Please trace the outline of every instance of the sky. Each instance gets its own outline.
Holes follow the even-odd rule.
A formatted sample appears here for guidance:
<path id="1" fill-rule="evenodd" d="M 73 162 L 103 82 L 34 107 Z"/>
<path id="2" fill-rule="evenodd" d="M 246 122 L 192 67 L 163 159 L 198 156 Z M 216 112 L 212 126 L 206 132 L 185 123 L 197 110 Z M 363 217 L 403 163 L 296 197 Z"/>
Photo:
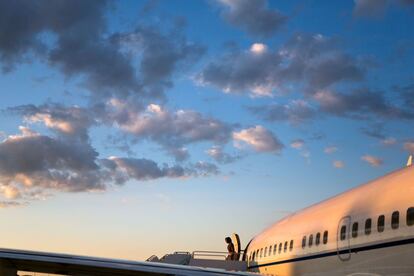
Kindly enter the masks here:
<path id="1" fill-rule="evenodd" d="M 414 2 L 410 0 L 300 1 L 235 0 L 83 1 L 48 1 L 0 1 L 0 225 L 3 231 L 1 247 L 26 249 L 139 260 L 176 251 L 213 250 L 225 251 L 224 237 L 238 232 L 244 245 L 255 235 L 277 220 L 307 206 L 404 167 L 408 155 L 414 152 L 414 32 Z"/>

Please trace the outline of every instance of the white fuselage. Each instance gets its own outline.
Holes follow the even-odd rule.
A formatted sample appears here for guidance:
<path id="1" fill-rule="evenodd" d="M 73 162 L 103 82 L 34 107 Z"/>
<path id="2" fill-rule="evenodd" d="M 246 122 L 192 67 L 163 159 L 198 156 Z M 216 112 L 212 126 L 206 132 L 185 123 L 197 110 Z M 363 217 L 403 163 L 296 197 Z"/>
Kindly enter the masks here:
<path id="1" fill-rule="evenodd" d="M 284 276 L 307 275 L 414 275 L 414 167 L 407 167 L 310 207 L 287 217 L 279 221 L 255 237 L 248 246 L 246 253 L 249 270 L 259 272 L 264 275 Z"/>

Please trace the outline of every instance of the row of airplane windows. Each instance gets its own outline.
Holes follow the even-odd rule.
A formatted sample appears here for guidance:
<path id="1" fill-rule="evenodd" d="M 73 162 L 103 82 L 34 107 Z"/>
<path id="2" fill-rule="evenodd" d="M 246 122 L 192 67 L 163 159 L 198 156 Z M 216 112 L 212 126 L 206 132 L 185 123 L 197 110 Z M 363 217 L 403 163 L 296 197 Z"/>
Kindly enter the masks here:
<path id="1" fill-rule="evenodd" d="M 263 257 L 272 256 L 272 255 L 281 254 L 283 250 L 283 252 L 287 252 L 288 250 L 288 245 L 289 247 L 289 251 L 293 251 L 294 242 L 292 239 L 290 242 L 286 241 L 284 243 L 279 243 L 279 245 L 275 244 L 268 247 L 262 248 L 252 252 L 254 253 L 250 255 L 250 261 L 253 261 Z"/>
<path id="2" fill-rule="evenodd" d="M 264 248 L 258 249 L 251 254 L 249 260 L 252 261 L 256 260 L 260 258 L 269 256 L 288 251 L 288 243 L 289 245 L 289 251 L 292 251 L 294 242 L 292 239 L 290 242 L 286 241 L 284 243 L 275 244 Z M 399 211 L 394 211 L 391 216 L 391 229 L 398 229 L 400 224 L 400 215 Z M 406 221 L 407 226 L 414 226 L 414 207 L 407 208 Z M 379 215 L 377 222 L 377 231 L 380 233 L 385 230 L 385 215 Z M 308 239 L 305 235 L 302 240 L 302 248 L 305 248 L 307 244 L 309 248 L 312 247 L 314 243 L 314 235 L 310 234 Z M 365 234 L 370 235 L 372 231 L 372 218 L 365 219 Z M 352 225 L 352 229 L 351 234 L 353 238 L 359 237 L 358 236 L 359 223 L 355 221 Z M 342 225 L 340 232 L 340 240 L 346 240 L 347 225 Z M 320 245 L 321 241 L 321 234 L 319 231 L 315 236 L 315 244 L 316 246 Z M 322 240 L 323 244 L 327 244 L 328 240 L 328 231 L 324 231 Z"/>
<path id="3" fill-rule="evenodd" d="M 321 238 L 321 234 L 318 232 L 315 237 L 315 244 L 317 247 L 320 243 Z M 327 244 L 328 240 L 328 231 L 325 231 L 323 235 L 323 244 Z M 309 237 L 308 242 L 308 246 L 311 247 L 313 246 L 313 234 L 310 234 Z M 307 238 L 305 235 L 302 240 L 302 248 L 305 248 L 306 246 L 306 242 Z"/>
<path id="4" fill-rule="evenodd" d="M 289 244 L 289 252 L 293 250 L 294 241 L 292 239 L 289 243 L 285 241 L 284 246 L 283 243 L 279 243 L 279 247 L 276 243 L 275 245 L 259 249 L 253 252 L 253 253 L 250 257 L 250 261 L 256 260 L 260 258 L 275 255 L 278 253 L 282 253 L 282 248 L 284 253 L 288 251 L 288 243 Z M 315 236 L 315 245 L 318 246 L 321 242 L 321 234 L 319 231 Z M 328 231 L 323 232 L 323 238 L 322 240 L 323 244 L 326 244 L 328 240 Z M 312 234 L 310 235 L 309 236 L 309 246 L 313 246 L 313 234 Z M 306 244 L 306 237 L 305 235 L 302 241 L 302 247 L 304 248 Z"/>
<path id="5" fill-rule="evenodd" d="M 394 211 L 391 216 L 391 228 L 395 230 L 399 228 L 400 224 L 400 211 Z M 407 226 L 414 226 L 414 207 L 407 208 L 406 217 L 406 222 Z M 378 233 L 384 232 L 385 228 L 385 215 L 380 215 L 377 220 L 377 229 Z M 370 235 L 372 231 L 372 220 L 373 219 L 369 218 L 365 220 L 365 235 Z M 352 238 L 357 238 L 359 231 L 359 223 L 355 221 L 352 225 L 351 234 Z M 347 229 L 346 225 L 342 225 L 340 232 L 340 240 L 345 240 L 346 238 Z"/>

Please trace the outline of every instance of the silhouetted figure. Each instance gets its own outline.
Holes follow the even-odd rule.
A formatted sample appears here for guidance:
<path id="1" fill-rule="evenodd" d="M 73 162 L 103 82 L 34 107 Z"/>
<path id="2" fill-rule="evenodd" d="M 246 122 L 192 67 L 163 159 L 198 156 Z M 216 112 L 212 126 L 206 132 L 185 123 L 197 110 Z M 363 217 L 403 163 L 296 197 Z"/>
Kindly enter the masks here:
<path id="1" fill-rule="evenodd" d="M 230 237 L 226 237 L 225 240 L 225 241 L 227 244 L 228 257 L 227 255 L 226 260 L 235 260 L 236 254 L 234 246 Z"/>

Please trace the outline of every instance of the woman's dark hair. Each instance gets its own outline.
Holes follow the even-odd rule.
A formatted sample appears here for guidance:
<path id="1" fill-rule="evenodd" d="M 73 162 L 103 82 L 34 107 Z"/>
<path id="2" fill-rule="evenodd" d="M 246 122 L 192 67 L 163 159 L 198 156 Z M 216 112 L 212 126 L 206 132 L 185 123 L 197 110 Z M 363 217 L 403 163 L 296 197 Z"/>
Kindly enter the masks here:
<path id="1" fill-rule="evenodd" d="M 232 241 L 230 237 L 226 237 L 225 240 L 227 243 L 231 243 Z"/>

